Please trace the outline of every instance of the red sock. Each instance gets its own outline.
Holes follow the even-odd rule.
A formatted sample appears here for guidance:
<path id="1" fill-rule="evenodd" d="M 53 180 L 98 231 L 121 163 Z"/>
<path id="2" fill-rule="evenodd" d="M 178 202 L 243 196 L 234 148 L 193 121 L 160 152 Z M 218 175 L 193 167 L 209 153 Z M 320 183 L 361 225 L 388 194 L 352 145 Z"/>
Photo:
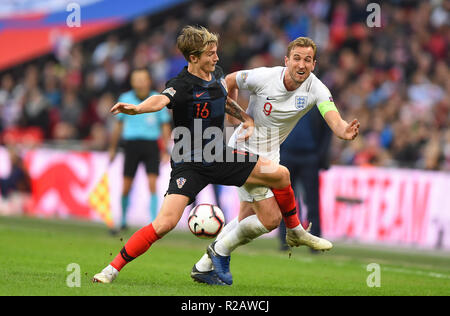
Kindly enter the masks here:
<path id="1" fill-rule="evenodd" d="M 282 189 L 272 189 L 272 191 L 278 204 L 287 228 L 293 228 L 299 225 L 300 223 L 297 213 L 296 206 L 295 196 L 291 185 L 290 185 Z"/>
<path id="2" fill-rule="evenodd" d="M 110 264 L 112 266 L 119 271 L 128 263 L 144 253 L 149 249 L 152 244 L 160 238 L 156 233 L 151 223 L 149 225 L 142 228 L 133 234 L 117 256 Z"/>

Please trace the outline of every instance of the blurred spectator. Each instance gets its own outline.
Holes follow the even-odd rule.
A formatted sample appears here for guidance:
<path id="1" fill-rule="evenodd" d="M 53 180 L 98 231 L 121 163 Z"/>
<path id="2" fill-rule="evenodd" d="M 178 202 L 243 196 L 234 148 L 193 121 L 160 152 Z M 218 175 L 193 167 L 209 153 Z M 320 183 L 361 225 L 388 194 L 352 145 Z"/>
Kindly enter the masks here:
<path id="1" fill-rule="evenodd" d="M 85 141 L 86 148 L 92 150 L 99 150 L 103 151 L 108 149 L 109 143 L 109 136 L 112 132 L 115 119 L 110 112 L 112 105 L 116 103 L 116 99 L 112 93 L 106 92 L 100 96 L 99 100 L 90 104 L 89 106 L 89 110 L 84 113 L 82 120 L 81 127 L 87 134 Z"/>
<path id="2" fill-rule="evenodd" d="M 7 198 L 14 192 L 30 192 L 30 183 L 28 173 L 17 150 L 13 147 L 9 147 L 8 150 L 11 166 L 9 175 L 5 178 L 0 178 L 0 193 L 3 198 Z"/>
<path id="3" fill-rule="evenodd" d="M 14 79 L 10 74 L 6 74 L 1 78 L 0 87 L 0 133 L 5 129 L 10 126 L 15 124 L 18 117 L 19 117 L 20 109 L 17 102 L 15 102 L 14 93 Z"/>
<path id="4" fill-rule="evenodd" d="M 22 126 L 27 127 L 37 127 L 46 133 L 47 138 L 49 135 L 49 103 L 39 88 L 35 87 L 28 90 L 25 95 L 23 106 L 23 110 L 21 119 Z"/>
<path id="5" fill-rule="evenodd" d="M 61 106 L 62 98 L 61 99 L 62 94 L 60 88 L 59 90 L 57 78 L 53 77 L 47 77 L 45 78 L 44 87 L 44 96 L 49 103 L 49 105 L 53 108 L 58 108 Z"/>
<path id="6" fill-rule="evenodd" d="M 29 176 L 27 171 L 17 150 L 13 147 L 9 147 L 8 149 L 11 165 L 10 171 L 8 176 L 4 178 L 0 178 L 0 214 L 6 215 L 13 214 L 17 215 L 23 212 L 26 207 L 27 202 L 29 198 L 29 194 L 31 190 Z"/>
<path id="7" fill-rule="evenodd" d="M 60 112 L 60 121 L 75 127 L 79 125 L 81 119 L 81 115 L 83 110 L 82 105 L 75 91 L 67 90 L 64 95 Z M 73 134 L 73 138 L 77 137 Z"/>
<path id="8" fill-rule="evenodd" d="M 125 44 L 121 43 L 116 35 L 113 34 L 108 37 L 106 41 L 99 44 L 95 49 L 92 56 L 92 61 L 94 65 L 98 66 L 102 65 L 105 61 L 109 59 L 114 62 L 120 61 L 123 57 L 126 51 Z"/>

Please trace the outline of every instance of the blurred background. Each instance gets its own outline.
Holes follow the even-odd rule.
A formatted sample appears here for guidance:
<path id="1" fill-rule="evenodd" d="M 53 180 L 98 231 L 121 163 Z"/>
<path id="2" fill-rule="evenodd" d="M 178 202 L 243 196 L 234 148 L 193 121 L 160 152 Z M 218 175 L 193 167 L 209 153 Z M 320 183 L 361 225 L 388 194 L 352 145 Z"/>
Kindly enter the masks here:
<path id="1" fill-rule="evenodd" d="M 320 171 L 320 211 L 322 235 L 330 239 L 424 247 L 450 250 L 450 147 L 449 0 L 415 1 L 390 0 L 379 3 L 379 26 L 372 26 L 368 4 L 376 1 L 289 0 L 155 1 L 82 0 L 75 1 L 5 0 L 0 2 L 0 176 L 2 183 L 0 214 L 83 219 L 99 221 L 101 216 L 88 204 L 88 196 L 105 172 L 109 173 L 112 214 L 117 223 L 120 218 L 120 201 L 122 156 L 108 166 L 107 152 L 115 118 L 108 113 L 120 94 L 130 89 L 129 74 L 133 68 L 147 67 L 151 72 L 154 90 L 162 91 L 166 81 L 177 74 L 186 63 L 174 44 L 179 32 L 184 25 L 203 25 L 220 35 L 219 63 L 226 73 L 263 66 L 284 66 L 287 43 L 300 36 L 310 36 L 318 46 L 317 63 L 314 73 L 330 90 L 342 117 L 348 121 L 357 118 L 361 123 L 360 137 L 349 143 L 332 136 L 328 154 L 330 168 Z M 130 206 L 130 224 L 140 226 L 147 222 L 148 193 L 144 170 L 139 169 L 133 188 Z M 206 188 L 197 201 L 219 204 L 229 220 L 237 214 L 239 202 L 234 188 L 222 187 L 217 195 L 212 188 Z M 157 193 L 162 197 L 166 190 L 171 166 L 162 161 Z M 303 205 L 302 219 L 306 220 L 307 208 Z M 248 102 L 244 93 L 240 103 Z M 183 218 L 180 229 L 187 227 Z"/>

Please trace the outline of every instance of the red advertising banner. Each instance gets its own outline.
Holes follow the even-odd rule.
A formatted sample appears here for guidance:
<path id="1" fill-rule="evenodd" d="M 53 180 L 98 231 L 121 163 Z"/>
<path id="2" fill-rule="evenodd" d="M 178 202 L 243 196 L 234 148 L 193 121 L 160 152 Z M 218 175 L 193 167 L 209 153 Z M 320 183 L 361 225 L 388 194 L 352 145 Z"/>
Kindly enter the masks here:
<path id="1" fill-rule="evenodd" d="M 322 231 L 324 237 L 333 240 L 342 239 L 373 243 L 385 243 L 435 248 L 435 247 L 450 248 L 450 174 L 441 172 L 377 168 L 334 167 L 320 175 L 320 207 Z"/>

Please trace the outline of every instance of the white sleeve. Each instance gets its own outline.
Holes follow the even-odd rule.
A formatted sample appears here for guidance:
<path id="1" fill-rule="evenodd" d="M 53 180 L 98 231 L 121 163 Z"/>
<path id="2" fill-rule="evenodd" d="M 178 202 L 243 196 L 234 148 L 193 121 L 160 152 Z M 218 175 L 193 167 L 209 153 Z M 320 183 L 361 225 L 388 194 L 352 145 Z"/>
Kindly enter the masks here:
<path id="1" fill-rule="evenodd" d="M 239 89 L 240 90 L 248 90 L 253 93 L 256 93 L 257 89 L 261 82 L 261 79 L 264 75 L 266 67 L 260 67 L 262 68 L 257 68 L 250 70 L 246 70 L 238 71 L 236 75 L 236 82 Z"/>
<path id="2" fill-rule="evenodd" d="M 334 103 L 332 96 L 328 88 L 318 79 L 317 79 L 314 86 L 314 93 L 316 100 L 316 105 L 318 106 L 324 102 L 330 102 Z"/>

